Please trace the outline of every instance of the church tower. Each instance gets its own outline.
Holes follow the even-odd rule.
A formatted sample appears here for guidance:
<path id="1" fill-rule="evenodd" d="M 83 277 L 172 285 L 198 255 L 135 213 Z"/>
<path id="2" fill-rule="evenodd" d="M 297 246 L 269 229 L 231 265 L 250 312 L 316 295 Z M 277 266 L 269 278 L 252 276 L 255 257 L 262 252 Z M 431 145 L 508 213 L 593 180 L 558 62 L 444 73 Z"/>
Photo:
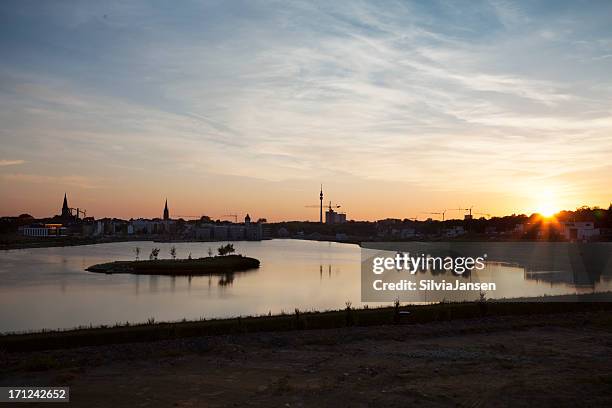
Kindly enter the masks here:
<path id="1" fill-rule="evenodd" d="M 167 201 L 167 199 L 166 198 L 165 205 L 163 212 L 163 220 L 168 220 L 170 219 L 169 214 L 168 206 Z"/>
<path id="2" fill-rule="evenodd" d="M 61 212 L 61 217 L 64 218 L 71 218 L 72 216 L 70 209 L 68 206 L 66 192 L 65 194 L 63 204 Z"/>

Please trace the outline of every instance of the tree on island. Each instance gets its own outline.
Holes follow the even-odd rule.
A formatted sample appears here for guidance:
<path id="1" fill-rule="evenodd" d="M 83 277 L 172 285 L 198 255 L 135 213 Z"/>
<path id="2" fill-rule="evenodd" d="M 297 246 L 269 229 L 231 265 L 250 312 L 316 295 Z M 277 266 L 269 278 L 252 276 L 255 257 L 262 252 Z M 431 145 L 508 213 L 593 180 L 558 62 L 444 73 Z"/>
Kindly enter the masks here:
<path id="1" fill-rule="evenodd" d="M 153 248 L 150 254 L 149 259 L 152 260 L 157 260 L 160 250 L 159 248 Z"/>
<path id="2" fill-rule="evenodd" d="M 235 252 L 235 250 L 233 244 L 228 244 L 224 246 L 223 245 L 218 248 L 218 252 L 220 256 L 224 256 Z"/>
<path id="3" fill-rule="evenodd" d="M 176 247 L 174 246 L 172 246 L 170 250 L 170 254 L 172 259 L 175 260 L 176 260 L 176 253 L 177 255 Z"/>

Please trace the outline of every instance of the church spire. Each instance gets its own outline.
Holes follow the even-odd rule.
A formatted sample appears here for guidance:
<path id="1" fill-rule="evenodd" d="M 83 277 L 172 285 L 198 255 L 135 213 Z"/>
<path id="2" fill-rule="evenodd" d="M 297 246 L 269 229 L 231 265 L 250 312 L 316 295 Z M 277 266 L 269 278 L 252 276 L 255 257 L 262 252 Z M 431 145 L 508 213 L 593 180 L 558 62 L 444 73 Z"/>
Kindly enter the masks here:
<path id="1" fill-rule="evenodd" d="M 67 199 L 67 195 L 65 192 L 63 203 L 61 214 L 62 217 L 67 218 L 71 216 L 70 207 L 69 209 Z"/>
<path id="2" fill-rule="evenodd" d="M 165 220 L 169 220 L 169 213 L 167 199 L 166 197 L 165 205 L 163 213 L 163 219 Z"/>

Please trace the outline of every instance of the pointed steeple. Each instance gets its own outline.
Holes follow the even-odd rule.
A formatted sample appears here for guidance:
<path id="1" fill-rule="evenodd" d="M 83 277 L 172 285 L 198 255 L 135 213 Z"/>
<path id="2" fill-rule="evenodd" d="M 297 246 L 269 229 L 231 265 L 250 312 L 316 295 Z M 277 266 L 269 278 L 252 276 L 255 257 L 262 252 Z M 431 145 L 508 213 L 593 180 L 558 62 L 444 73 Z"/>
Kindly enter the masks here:
<path id="1" fill-rule="evenodd" d="M 163 219 L 165 220 L 169 220 L 169 213 L 167 199 L 166 197 L 165 205 L 163 213 Z"/>
<path id="2" fill-rule="evenodd" d="M 69 209 L 67 199 L 67 195 L 65 192 L 63 203 L 61 214 L 62 217 L 67 218 L 71 216 L 70 207 Z"/>

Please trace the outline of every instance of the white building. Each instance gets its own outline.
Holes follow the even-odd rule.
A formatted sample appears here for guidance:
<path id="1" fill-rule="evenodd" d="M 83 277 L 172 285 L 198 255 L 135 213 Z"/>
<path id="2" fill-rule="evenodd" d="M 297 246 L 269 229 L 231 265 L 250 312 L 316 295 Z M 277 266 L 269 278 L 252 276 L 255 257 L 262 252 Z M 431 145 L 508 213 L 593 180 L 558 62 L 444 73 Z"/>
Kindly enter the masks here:
<path id="1" fill-rule="evenodd" d="M 348 235 L 345 233 L 336 233 L 335 239 L 338 241 L 344 241 L 348 240 Z"/>
<path id="2" fill-rule="evenodd" d="M 417 234 L 417 233 L 415 228 L 402 228 L 401 231 L 400 235 L 402 239 L 410 238 L 414 238 Z"/>
<path id="3" fill-rule="evenodd" d="M 445 236 L 448 237 L 456 237 L 462 235 L 464 235 L 466 232 L 463 226 L 454 226 L 449 229 L 447 229 L 443 230 Z"/>
<path id="4" fill-rule="evenodd" d="M 167 230 L 174 222 L 170 220 L 163 221 L 158 219 L 151 220 L 147 219 L 140 218 L 135 220 L 131 220 L 130 224 L 133 228 L 133 233 L 136 234 L 147 234 L 145 235 L 159 234 Z"/>
<path id="5" fill-rule="evenodd" d="M 23 227 L 22 232 L 24 236 L 41 237 L 55 237 L 66 236 L 67 228 L 62 226 L 62 224 L 38 224 L 34 225 Z"/>
<path id="6" fill-rule="evenodd" d="M 588 240 L 593 237 L 599 235 L 600 233 L 599 229 L 595 228 L 594 223 L 589 221 L 585 222 L 561 222 L 561 233 L 567 240 L 571 241 L 575 241 Z"/>

